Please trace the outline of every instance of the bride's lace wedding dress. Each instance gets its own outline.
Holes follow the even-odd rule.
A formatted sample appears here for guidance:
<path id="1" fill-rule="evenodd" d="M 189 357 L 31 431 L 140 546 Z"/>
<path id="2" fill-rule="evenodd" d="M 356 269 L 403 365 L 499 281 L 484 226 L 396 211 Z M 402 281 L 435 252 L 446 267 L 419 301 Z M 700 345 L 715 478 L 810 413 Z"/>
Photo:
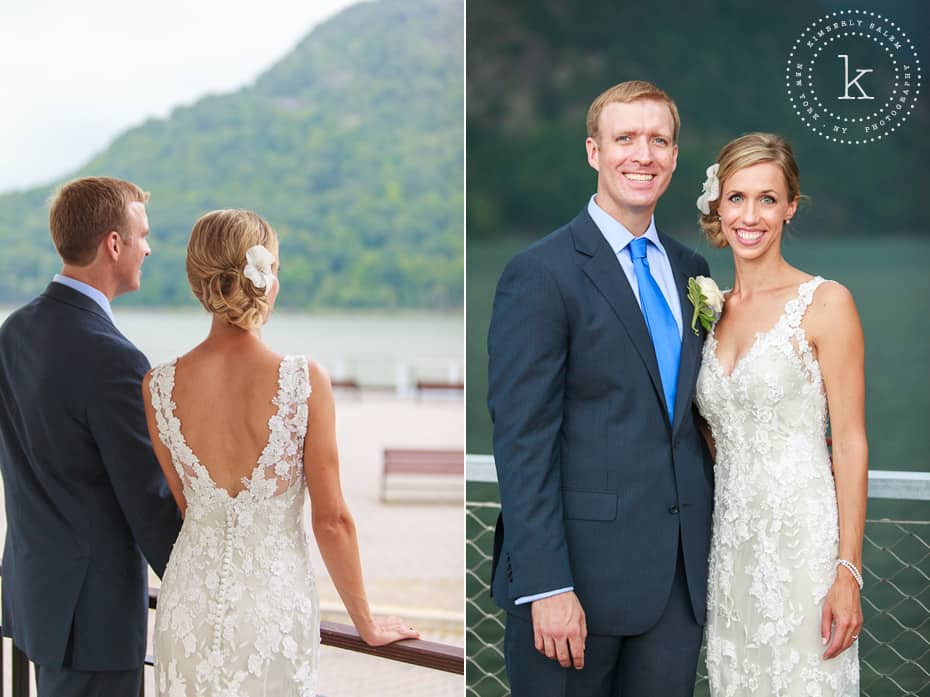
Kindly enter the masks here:
<path id="1" fill-rule="evenodd" d="M 235 495 L 216 485 L 210 474 L 187 445 L 172 399 L 175 371 L 174 361 L 154 369 L 150 385 L 159 436 L 168 449 L 182 483 L 187 506 L 183 527 L 172 552 L 159 595 L 154 636 L 156 693 L 169 697 L 312 697 L 319 659 L 319 610 L 303 515 L 305 496 L 303 453 L 310 390 L 307 363 L 304 357 L 287 357 L 280 363 L 275 415 L 268 421 L 269 439 L 251 475 Z"/>
<path id="2" fill-rule="evenodd" d="M 839 538 L 835 485 L 825 438 L 827 407 L 820 369 L 800 323 L 822 278 L 816 277 L 802 284 L 772 329 L 758 333 L 749 351 L 727 375 L 718 362 L 713 329 L 705 342 L 696 395 L 697 406 L 711 427 L 716 446 L 715 503 L 709 573 L 707 634 L 707 668 L 713 697 L 749 696 L 794 697 L 850 697 L 858 695 L 859 666 L 856 644 L 835 658 L 824 662 L 820 628 L 822 603 L 834 580 Z"/>

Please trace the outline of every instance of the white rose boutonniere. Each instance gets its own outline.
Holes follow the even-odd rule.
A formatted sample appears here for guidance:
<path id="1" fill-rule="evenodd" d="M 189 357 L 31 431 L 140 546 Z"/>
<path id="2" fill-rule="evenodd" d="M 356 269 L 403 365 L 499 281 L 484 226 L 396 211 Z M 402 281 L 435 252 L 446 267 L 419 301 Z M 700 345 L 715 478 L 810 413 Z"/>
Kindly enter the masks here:
<path id="1" fill-rule="evenodd" d="M 247 250 L 246 257 L 246 264 L 243 270 L 243 274 L 254 284 L 256 288 L 265 289 L 266 295 L 271 288 L 273 281 L 273 272 L 272 270 L 275 259 L 274 255 L 263 245 L 255 245 Z"/>
<path id="2" fill-rule="evenodd" d="M 699 321 L 705 330 L 709 331 L 719 318 L 722 312 L 724 301 L 724 297 L 716 283 L 712 278 L 698 276 L 689 278 L 688 283 L 688 297 L 694 308 L 691 324 L 692 331 L 698 336 L 697 322 Z"/>

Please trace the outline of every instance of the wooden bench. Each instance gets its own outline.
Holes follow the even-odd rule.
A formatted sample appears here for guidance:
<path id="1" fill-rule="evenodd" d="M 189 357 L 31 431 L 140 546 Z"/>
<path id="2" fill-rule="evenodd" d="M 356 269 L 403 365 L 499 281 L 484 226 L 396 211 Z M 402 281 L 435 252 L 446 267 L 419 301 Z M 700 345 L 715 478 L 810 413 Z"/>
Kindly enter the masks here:
<path id="1" fill-rule="evenodd" d="M 381 487 L 381 501 L 449 502 L 462 504 L 464 497 L 464 452 L 459 449 L 398 449 L 386 448 L 383 452 L 383 467 Z"/>
<path id="2" fill-rule="evenodd" d="M 460 382 L 452 382 L 417 380 L 416 385 L 416 393 L 418 398 L 428 397 L 451 399 L 460 399 L 464 394 L 464 383 Z"/>

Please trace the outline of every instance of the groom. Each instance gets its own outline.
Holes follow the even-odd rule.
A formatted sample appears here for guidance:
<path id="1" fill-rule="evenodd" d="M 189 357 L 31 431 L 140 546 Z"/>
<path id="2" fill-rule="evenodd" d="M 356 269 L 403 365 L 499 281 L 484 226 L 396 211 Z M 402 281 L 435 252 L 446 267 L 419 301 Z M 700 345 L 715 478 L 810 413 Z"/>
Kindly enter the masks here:
<path id="1" fill-rule="evenodd" d="M 489 399 L 502 508 L 496 532 L 492 591 L 497 603 L 508 612 L 505 642 L 506 661 L 513 697 L 691 696 L 703 626 L 712 503 L 712 465 L 691 406 L 703 340 L 691 330 L 688 277 L 710 274 L 705 259 L 656 230 L 653 213 L 676 167 L 679 120 L 676 104 L 662 91 L 647 82 L 631 81 L 609 88 L 593 102 L 588 112 L 586 145 L 589 164 L 597 171 L 597 190 L 576 218 L 511 259 L 498 284 L 489 333 Z"/>
<path id="2" fill-rule="evenodd" d="M 10 315 L 0 330 L 0 464 L 4 486 L 7 531 L 2 564 L 2 631 L 34 662 L 39 697 L 135 697 L 140 692 L 147 631 L 147 560 L 161 576 L 180 526 L 180 516 L 150 445 L 140 388 L 149 361 L 115 327 L 109 303 L 114 297 L 139 289 L 142 263 L 150 252 L 145 204 L 149 195 L 130 182 L 94 176 L 64 184 L 50 203 L 50 232 L 64 267 L 39 297 Z"/>

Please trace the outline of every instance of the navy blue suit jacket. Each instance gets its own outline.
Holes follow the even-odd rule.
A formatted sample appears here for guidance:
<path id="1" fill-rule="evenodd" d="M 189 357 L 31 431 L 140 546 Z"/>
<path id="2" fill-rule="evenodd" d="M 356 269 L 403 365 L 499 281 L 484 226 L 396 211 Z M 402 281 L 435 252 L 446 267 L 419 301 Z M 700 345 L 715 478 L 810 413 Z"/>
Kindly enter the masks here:
<path id="1" fill-rule="evenodd" d="M 42 295 L 10 315 L 0 330 L 0 465 L 4 485 L 7 531 L 2 564 L 2 629 L 31 660 L 42 666 L 65 666 L 85 671 L 138 669 L 144 660 L 147 624 L 147 560 L 161 576 L 180 527 L 180 517 L 150 444 L 140 386 L 149 364 L 144 355 L 118 331 L 104 311 L 91 299 L 62 284 L 51 283 Z"/>
<path id="2" fill-rule="evenodd" d="M 496 533 L 492 592 L 498 605 L 528 619 L 531 606 L 512 603 L 518 597 L 573 586 L 584 610 L 589 633 L 630 636 L 646 630 L 659 619 L 669 596 L 681 540 L 691 601 L 698 623 L 704 622 L 707 569 L 712 510 L 713 470 L 692 403 L 703 339 L 691 331 L 687 278 L 710 273 L 706 260 L 673 239 L 660 234 L 676 280 L 685 322 L 673 423 L 669 423 L 654 350 L 642 312 L 616 256 L 585 209 L 574 220 L 511 259 L 498 283 L 489 334 L 489 407 L 494 425 L 494 448 L 502 505 Z"/>

